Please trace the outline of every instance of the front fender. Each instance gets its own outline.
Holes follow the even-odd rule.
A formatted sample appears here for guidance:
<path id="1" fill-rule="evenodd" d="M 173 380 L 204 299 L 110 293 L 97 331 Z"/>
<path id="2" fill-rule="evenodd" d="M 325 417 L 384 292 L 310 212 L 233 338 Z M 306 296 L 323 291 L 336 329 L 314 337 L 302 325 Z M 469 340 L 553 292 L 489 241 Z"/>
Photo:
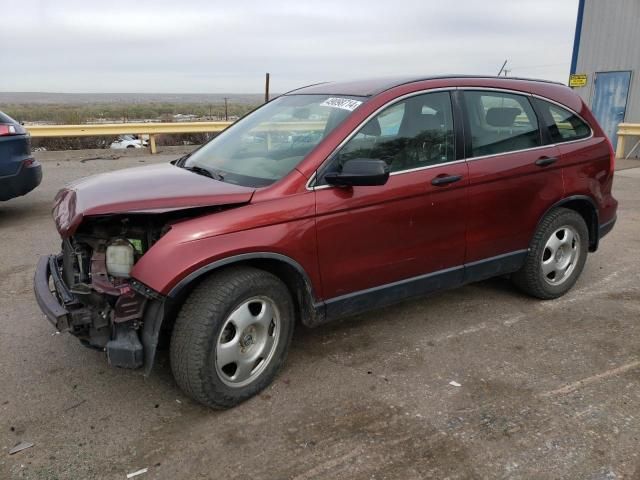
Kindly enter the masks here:
<path id="1" fill-rule="evenodd" d="M 192 280 L 217 267 L 236 261 L 240 258 L 270 258 L 284 261 L 303 274 L 309 288 L 317 299 L 321 294 L 321 286 L 317 260 L 315 225 L 313 218 L 308 218 L 204 238 L 179 241 L 180 233 L 174 229 L 158 241 L 135 265 L 131 274 L 133 278 L 165 296 L 172 296 Z"/>

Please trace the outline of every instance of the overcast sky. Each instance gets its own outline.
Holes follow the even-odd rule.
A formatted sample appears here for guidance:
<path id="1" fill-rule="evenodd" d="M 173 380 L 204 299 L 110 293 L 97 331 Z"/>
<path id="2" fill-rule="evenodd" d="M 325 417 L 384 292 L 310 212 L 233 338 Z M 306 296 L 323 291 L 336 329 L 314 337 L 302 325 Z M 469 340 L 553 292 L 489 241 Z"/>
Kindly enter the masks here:
<path id="1" fill-rule="evenodd" d="M 506 58 L 510 75 L 551 79 L 566 82 L 569 71 L 578 0 L 324 0 L 318 1 L 288 0 L 142 0 L 134 1 L 61 0 L 16 0 L 2 7 L 0 17 L 0 91 L 197 93 L 262 92 L 265 71 L 272 74 L 272 92 L 280 92 L 314 82 L 387 75 L 460 73 L 495 75 Z"/>

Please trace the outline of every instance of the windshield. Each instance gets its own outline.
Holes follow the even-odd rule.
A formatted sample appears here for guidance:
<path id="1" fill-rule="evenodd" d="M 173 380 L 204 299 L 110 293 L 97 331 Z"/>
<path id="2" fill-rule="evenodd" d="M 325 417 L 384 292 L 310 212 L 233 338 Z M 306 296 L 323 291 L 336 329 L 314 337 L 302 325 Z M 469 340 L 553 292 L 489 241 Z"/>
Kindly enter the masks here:
<path id="1" fill-rule="evenodd" d="M 319 95 L 288 95 L 277 98 L 250 114 L 190 155 L 183 164 L 185 168 L 197 170 L 203 169 L 209 172 L 213 178 L 230 183 L 253 187 L 259 187 L 269 185 L 283 177 L 298 165 L 309 152 L 359 106 L 366 100 L 362 97 Z"/>

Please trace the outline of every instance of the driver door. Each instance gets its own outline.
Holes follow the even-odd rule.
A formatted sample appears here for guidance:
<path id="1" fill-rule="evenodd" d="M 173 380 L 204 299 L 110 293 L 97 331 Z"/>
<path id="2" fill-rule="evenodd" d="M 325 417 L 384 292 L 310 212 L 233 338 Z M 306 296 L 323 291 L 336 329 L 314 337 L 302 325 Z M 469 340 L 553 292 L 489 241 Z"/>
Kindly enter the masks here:
<path id="1" fill-rule="evenodd" d="M 327 167 L 318 174 L 318 183 L 315 187 L 317 233 L 320 271 L 328 318 L 351 314 L 443 288 L 459 285 L 463 280 L 468 175 L 466 163 L 456 155 L 453 111 L 449 92 L 441 91 L 416 95 L 387 107 L 360 129 L 331 159 Z M 322 181 L 324 173 L 340 171 L 344 163 L 354 158 L 383 159 L 390 166 L 391 174 L 386 184 L 381 186 L 333 187 Z"/>

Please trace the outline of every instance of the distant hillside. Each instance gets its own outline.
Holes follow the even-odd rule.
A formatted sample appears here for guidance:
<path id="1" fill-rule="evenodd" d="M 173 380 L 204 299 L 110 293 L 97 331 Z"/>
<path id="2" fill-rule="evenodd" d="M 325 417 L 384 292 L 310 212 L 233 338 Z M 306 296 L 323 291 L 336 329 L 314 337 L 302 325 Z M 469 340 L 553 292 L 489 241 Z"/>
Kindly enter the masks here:
<path id="1" fill-rule="evenodd" d="M 229 93 L 213 94 L 174 94 L 170 93 L 154 94 L 128 93 L 58 93 L 36 92 L 0 92 L 0 104 L 64 104 L 73 105 L 96 104 L 140 104 L 159 103 L 182 104 L 216 104 L 223 103 L 226 96 L 230 102 L 237 104 L 257 105 L 264 101 L 264 94 Z"/>

